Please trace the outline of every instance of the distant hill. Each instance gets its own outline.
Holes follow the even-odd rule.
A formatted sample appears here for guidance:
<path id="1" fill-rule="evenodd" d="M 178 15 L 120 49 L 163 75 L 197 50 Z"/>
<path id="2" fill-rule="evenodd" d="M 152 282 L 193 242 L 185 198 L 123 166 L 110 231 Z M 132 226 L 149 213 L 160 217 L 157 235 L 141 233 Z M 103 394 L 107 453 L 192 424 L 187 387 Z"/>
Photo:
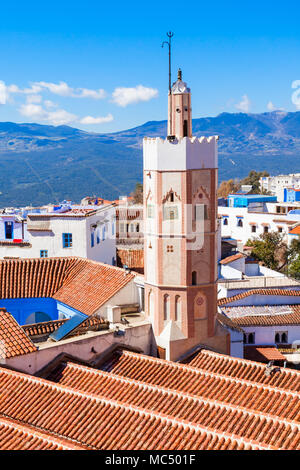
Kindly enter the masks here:
<path id="1" fill-rule="evenodd" d="M 152 121 L 135 128 L 116 133 L 104 134 L 89 133 L 67 126 L 52 126 L 33 124 L 0 123 L 0 207 L 14 205 L 43 204 L 69 198 L 76 201 L 87 195 L 97 194 L 109 199 L 114 199 L 133 190 L 136 182 L 142 180 L 142 140 L 144 136 L 165 136 L 167 131 L 167 121 Z M 251 169 L 268 171 L 272 174 L 283 172 L 300 172 L 300 112 L 288 113 L 277 111 L 263 114 L 223 113 L 215 117 L 193 119 L 193 134 L 197 136 L 219 135 L 219 180 L 246 176 Z"/>

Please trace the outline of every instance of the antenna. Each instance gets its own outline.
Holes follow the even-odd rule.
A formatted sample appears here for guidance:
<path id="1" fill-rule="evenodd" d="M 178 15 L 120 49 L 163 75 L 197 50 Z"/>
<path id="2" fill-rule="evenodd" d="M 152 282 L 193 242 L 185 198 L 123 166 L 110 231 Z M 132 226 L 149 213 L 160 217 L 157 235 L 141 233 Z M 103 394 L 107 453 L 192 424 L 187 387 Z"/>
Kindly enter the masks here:
<path id="1" fill-rule="evenodd" d="M 171 39 L 174 35 L 174 33 L 170 31 L 166 33 L 169 40 L 162 43 L 162 49 L 166 43 L 167 47 L 168 45 L 169 55 L 169 91 L 171 94 Z"/>
<path id="2" fill-rule="evenodd" d="M 162 49 L 166 43 L 167 47 L 168 45 L 169 59 L 169 108 L 168 127 L 168 138 L 169 138 L 172 131 L 172 100 L 171 93 L 172 95 L 171 82 L 171 39 L 174 35 L 174 33 L 170 31 L 166 33 L 168 38 L 168 41 L 164 41 L 162 44 Z"/>

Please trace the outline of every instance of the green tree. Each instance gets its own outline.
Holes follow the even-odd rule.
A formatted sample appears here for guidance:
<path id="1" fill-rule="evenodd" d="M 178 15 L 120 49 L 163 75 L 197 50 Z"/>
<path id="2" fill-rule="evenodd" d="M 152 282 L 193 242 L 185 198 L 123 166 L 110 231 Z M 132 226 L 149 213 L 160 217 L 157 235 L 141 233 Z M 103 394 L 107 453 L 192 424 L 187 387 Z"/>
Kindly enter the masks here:
<path id="1" fill-rule="evenodd" d="M 281 234 L 277 232 L 271 232 L 262 234 L 259 238 L 255 239 L 251 239 L 247 241 L 247 246 L 252 247 L 251 256 L 258 261 L 260 261 L 265 266 L 271 269 L 276 270 L 280 270 L 286 264 L 287 252 L 287 247 L 285 243 Z"/>
<path id="2" fill-rule="evenodd" d="M 300 239 L 299 237 L 296 239 L 292 240 L 290 246 L 287 251 L 287 270 L 286 270 L 288 275 L 296 279 L 300 279 Z"/>
<path id="3" fill-rule="evenodd" d="M 223 181 L 222 181 L 218 189 L 218 197 L 220 197 L 227 198 L 230 193 L 237 193 L 235 192 L 239 191 L 240 187 L 239 181 L 237 180 L 229 179 L 231 180 Z"/>
<path id="4" fill-rule="evenodd" d="M 135 204 L 143 204 L 143 184 L 138 182 L 137 181 L 134 192 L 131 193 L 131 195 L 133 198 Z"/>
<path id="5" fill-rule="evenodd" d="M 260 188 L 260 178 L 263 177 L 269 176 L 269 173 L 265 171 L 262 172 L 258 172 L 254 170 L 251 170 L 248 175 L 248 176 L 241 180 L 241 185 L 252 185 L 252 188 L 251 193 L 254 194 L 261 194 L 262 192 Z"/>

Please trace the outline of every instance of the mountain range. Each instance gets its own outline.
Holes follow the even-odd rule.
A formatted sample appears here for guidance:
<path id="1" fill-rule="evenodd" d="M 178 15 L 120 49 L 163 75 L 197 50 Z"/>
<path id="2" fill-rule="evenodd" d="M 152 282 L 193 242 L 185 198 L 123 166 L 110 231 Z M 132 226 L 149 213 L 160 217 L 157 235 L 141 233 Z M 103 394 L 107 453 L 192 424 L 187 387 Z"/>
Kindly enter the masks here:
<path id="1" fill-rule="evenodd" d="M 134 189 L 136 182 L 142 181 L 142 141 L 144 136 L 155 137 L 166 137 L 167 121 L 150 121 L 140 126 L 119 132 L 103 134 L 85 132 L 68 126 L 55 126 L 32 124 L 19 124 L 8 122 L 0 122 L 0 207 L 11 206 L 39 205 L 69 199 L 78 202 L 86 195 L 96 195 L 109 199 L 115 199 L 121 195 L 128 194 Z M 272 174 L 300 172 L 300 112 L 275 111 L 261 114 L 231 113 L 223 113 L 215 117 L 193 119 L 193 135 L 198 136 L 219 135 L 219 180 L 246 176 L 253 169 L 259 171 L 265 170 Z"/>

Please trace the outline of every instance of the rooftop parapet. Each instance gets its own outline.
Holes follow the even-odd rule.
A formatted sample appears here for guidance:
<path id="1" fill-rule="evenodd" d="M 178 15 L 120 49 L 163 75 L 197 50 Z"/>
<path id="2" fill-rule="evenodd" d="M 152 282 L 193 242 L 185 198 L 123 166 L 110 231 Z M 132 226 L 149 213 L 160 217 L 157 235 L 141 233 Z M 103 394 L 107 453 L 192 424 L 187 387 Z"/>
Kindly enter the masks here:
<path id="1" fill-rule="evenodd" d="M 143 143 L 144 165 L 144 170 L 157 170 L 159 171 L 197 169 L 209 169 L 218 167 L 218 155 L 217 146 L 218 136 L 210 136 L 208 137 L 203 136 L 199 137 L 186 137 L 179 139 L 176 138 L 173 140 L 159 138 L 151 138 L 145 137 Z"/>

